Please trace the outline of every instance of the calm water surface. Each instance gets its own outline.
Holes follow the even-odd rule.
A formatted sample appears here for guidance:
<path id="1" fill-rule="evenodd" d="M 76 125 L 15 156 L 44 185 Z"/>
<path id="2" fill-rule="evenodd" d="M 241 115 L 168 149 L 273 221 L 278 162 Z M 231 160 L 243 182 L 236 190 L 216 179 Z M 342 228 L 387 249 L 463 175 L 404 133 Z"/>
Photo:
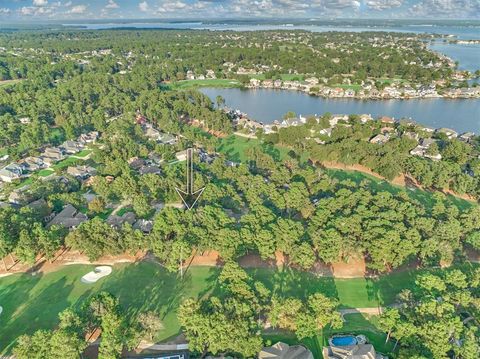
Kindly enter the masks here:
<path id="1" fill-rule="evenodd" d="M 421 124 L 434 128 L 447 127 L 460 132 L 472 131 L 480 134 L 480 99 L 441 99 L 379 100 L 331 99 L 326 99 L 299 92 L 286 90 L 260 89 L 249 90 L 237 89 L 204 88 L 200 90 L 214 101 L 217 94 L 225 98 L 227 106 L 237 109 L 248 114 L 251 118 L 264 123 L 270 123 L 281 118 L 287 111 L 295 111 L 298 115 L 321 114 L 328 112 L 335 114 L 370 114 L 375 117 L 384 115 L 393 117 L 397 119 L 404 118 L 410 118 Z"/>

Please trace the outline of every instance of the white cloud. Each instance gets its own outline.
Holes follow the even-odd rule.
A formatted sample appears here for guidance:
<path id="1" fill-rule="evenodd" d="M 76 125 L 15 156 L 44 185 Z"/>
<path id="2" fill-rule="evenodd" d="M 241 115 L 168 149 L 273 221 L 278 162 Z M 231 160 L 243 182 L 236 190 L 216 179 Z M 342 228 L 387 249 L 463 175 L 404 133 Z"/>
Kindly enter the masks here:
<path id="1" fill-rule="evenodd" d="M 87 6 L 85 5 L 75 5 L 77 6 L 73 6 L 68 12 L 70 14 L 84 14 L 86 12 Z"/>
<path id="2" fill-rule="evenodd" d="M 403 4 L 403 0 L 367 0 L 366 3 L 367 7 L 371 9 L 380 11 L 383 10 L 399 7 Z"/>
<path id="3" fill-rule="evenodd" d="M 69 1 L 65 3 L 64 6 L 66 7 L 70 7 L 72 5 L 72 1 Z"/>
<path id="4" fill-rule="evenodd" d="M 119 8 L 119 5 L 113 0 L 108 0 L 108 2 L 106 6 L 104 7 L 107 9 L 115 9 Z"/>
<path id="5" fill-rule="evenodd" d="M 37 16 L 46 15 L 51 16 L 55 13 L 54 12 L 52 7 L 44 7 L 26 6 L 22 6 L 18 11 L 20 15 L 25 16 Z"/>
<path id="6" fill-rule="evenodd" d="M 139 10 L 143 12 L 145 12 L 149 11 L 149 6 L 147 2 L 145 1 L 139 3 Z"/>
<path id="7" fill-rule="evenodd" d="M 167 1 L 161 4 L 158 8 L 157 7 L 156 13 L 160 14 L 167 13 L 171 13 L 179 11 L 187 8 L 187 4 L 181 1 Z M 185 15 L 183 14 L 178 13 L 174 15 Z"/>
<path id="8" fill-rule="evenodd" d="M 7 8 L 0 8 L 0 14 L 10 14 L 11 10 Z"/>
<path id="9" fill-rule="evenodd" d="M 409 9 L 410 14 L 419 17 L 419 16 L 426 17 L 435 17 L 439 16 L 448 17 L 453 17 L 478 18 L 480 15 L 480 0 L 421 0 Z"/>
<path id="10" fill-rule="evenodd" d="M 46 6 L 48 4 L 48 0 L 33 0 L 33 5 L 36 6 L 40 7 L 42 6 Z"/>

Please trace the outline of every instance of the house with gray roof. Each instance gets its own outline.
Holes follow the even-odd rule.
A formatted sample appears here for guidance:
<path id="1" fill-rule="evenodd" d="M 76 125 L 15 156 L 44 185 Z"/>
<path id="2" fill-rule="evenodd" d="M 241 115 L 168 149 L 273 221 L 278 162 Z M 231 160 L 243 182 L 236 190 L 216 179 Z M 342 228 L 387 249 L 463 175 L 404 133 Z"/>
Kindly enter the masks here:
<path id="1" fill-rule="evenodd" d="M 1 181 L 10 183 L 11 182 L 22 177 L 23 172 L 22 167 L 15 163 L 11 163 L 2 169 L 0 169 L 0 179 Z"/>
<path id="2" fill-rule="evenodd" d="M 97 172 L 96 169 L 90 166 L 82 165 L 84 166 L 77 166 L 73 167 L 73 166 L 68 167 L 67 172 L 70 175 L 76 178 L 81 180 L 85 180 L 91 177 L 92 176 L 96 175 Z"/>
<path id="3" fill-rule="evenodd" d="M 327 346 L 323 348 L 323 358 L 326 359 L 388 359 L 380 354 L 376 352 L 372 344 L 354 344 L 356 345 L 340 346 Z"/>
<path id="4" fill-rule="evenodd" d="M 67 140 L 69 141 L 65 141 L 61 146 L 67 154 L 74 154 L 79 152 L 83 150 L 85 145 L 80 142 L 71 140 Z"/>
<path id="5" fill-rule="evenodd" d="M 107 218 L 106 223 L 110 225 L 113 228 L 118 228 L 116 229 L 122 228 L 123 224 L 128 223 L 131 225 L 135 224 L 136 217 L 134 213 L 130 212 L 127 212 L 120 216 L 112 214 Z"/>
<path id="6" fill-rule="evenodd" d="M 152 231 L 153 227 L 153 221 L 150 220 L 140 219 L 134 223 L 133 228 L 141 231 L 144 233 L 149 233 Z"/>
<path id="7" fill-rule="evenodd" d="M 313 354 L 308 349 L 301 345 L 293 345 L 291 346 L 282 342 L 278 342 L 270 347 L 264 347 L 258 355 L 258 359 L 314 359 Z"/>
<path id="8" fill-rule="evenodd" d="M 82 223 L 88 220 L 88 217 L 84 214 L 78 211 L 75 207 L 70 204 L 67 204 L 60 213 L 59 213 L 47 224 L 47 228 L 52 227 L 50 226 L 56 225 L 70 229 L 78 227 Z"/>

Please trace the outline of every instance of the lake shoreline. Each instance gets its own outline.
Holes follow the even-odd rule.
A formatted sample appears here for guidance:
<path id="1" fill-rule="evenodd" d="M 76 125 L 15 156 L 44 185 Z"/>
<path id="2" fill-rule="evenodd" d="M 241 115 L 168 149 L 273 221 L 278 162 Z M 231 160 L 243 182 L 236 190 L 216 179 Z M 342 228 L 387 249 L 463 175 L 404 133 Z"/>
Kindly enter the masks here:
<path id="1" fill-rule="evenodd" d="M 369 114 L 374 117 L 388 116 L 396 120 L 404 119 L 425 126 L 433 128 L 451 128 L 460 133 L 469 132 L 480 133 L 480 104 L 480 99 L 418 98 L 405 100 L 399 99 L 384 99 L 378 100 L 347 98 L 325 98 L 298 91 L 278 89 L 250 88 L 215 88 L 203 87 L 198 89 L 215 103 L 217 95 L 225 98 L 225 105 L 230 108 L 241 111 L 249 118 L 263 124 L 272 124 L 276 121 L 281 121 L 285 113 L 292 111 L 299 115 L 309 115 L 329 113 L 336 114 Z"/>

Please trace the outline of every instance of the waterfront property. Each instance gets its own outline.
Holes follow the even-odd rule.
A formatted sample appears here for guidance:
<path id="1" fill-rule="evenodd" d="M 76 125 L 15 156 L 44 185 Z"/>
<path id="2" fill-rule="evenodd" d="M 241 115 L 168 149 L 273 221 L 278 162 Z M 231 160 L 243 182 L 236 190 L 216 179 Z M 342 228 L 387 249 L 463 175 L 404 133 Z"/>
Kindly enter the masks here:
<path id="1" fill-rule="evenodd" d="M 323 358 L 326 359 L 386 359 L 386 357 L 376 351 L 372 344 L 367 343 L 367 338 L 363 335 L 335 335 L 328 340 L 330 346 L 325 346 L 323 349 Z"/>
<path id="2" fill-rule="evenodd" d="M 293 111 L 298 114 L 322 114 L 328 112 L 346 114 L 370 114 L 374 117 L 387 116 L 398 119 L 402 118 L 411 119 L 426 126 L 436 128 L 451 128 L 459 133 L 468 132 L 480 133 L 480 123 L 478 115 L 480 111 L 480 99 L 460 99 L 452 100 L 439 98 L 435 99 L 387 100 L 382 101 L 370 100 L 342 99 L 327 99 L 311 96 L 306 93 L 272 89 L 262 89 L 248 90 L 236 89 L 204 88 L 200 90 L 214 101 L 217 95 L 223 96 L 228 107 L 238 109 L 243 112 L 247 112 L 249 118 L 268 124 L 281 119 L 286 112 Z"/>

